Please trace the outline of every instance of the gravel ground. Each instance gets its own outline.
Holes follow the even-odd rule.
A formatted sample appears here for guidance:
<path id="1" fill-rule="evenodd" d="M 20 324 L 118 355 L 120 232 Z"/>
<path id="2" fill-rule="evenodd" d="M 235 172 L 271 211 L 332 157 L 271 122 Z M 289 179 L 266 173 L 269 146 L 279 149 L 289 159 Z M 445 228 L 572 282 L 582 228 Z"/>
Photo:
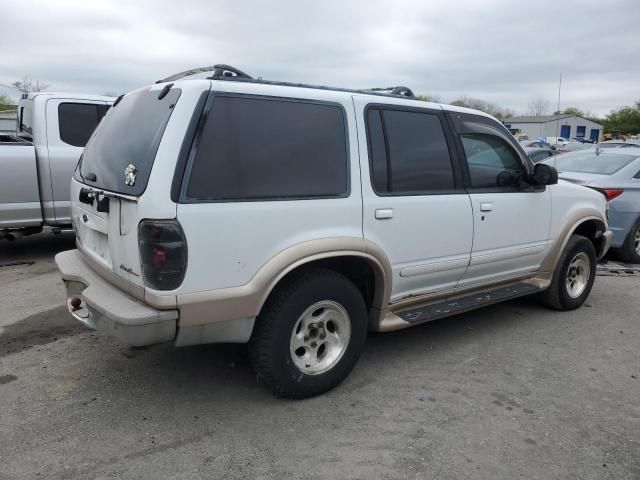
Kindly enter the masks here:
<path id="1" fill-rule="evenodd" d="M 53 265 L 53 253 L 73 247 L 73 237 L 42 235 L 0 245 L 0 468 L 0 479 L 66 478 L 71 479 L 133 479 L 270 478 L 313 479 L 390 478 L 413 479 L 640 479 L 640 276 L 599 276 L 592 295 L 581 310 L 565 313 L 548 311 L 529 297 L 394 333 L 370 335 L 364 355 L 346 382 L 324 396 L 304 401 L 284 401 L 273 398 L 255 379 L 242 346 L 214 345 L 176 349 L 168 344 L 140 350 L 127 348 L 84 328 L 69 316 L 63 304 L 63 287 Z"/>

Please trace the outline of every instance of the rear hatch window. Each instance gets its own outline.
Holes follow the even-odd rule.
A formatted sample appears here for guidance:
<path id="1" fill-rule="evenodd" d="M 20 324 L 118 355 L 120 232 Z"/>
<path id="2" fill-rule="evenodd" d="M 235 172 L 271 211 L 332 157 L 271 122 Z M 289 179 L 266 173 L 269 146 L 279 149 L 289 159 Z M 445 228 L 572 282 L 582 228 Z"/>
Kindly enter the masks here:
<path id="1" fill-rule="evenodd" d="M 87 144 L 74 176 L 80 182 L 102 189 L 134 196 L 140 196 L 145 190 L 159 144 L 174 107 L 180 95 L 180 89 L 171 89 L 163 98 L 159 99 L 159 90 L 151 91 L 143 89 L 124 96 L 106 115 Z"/>

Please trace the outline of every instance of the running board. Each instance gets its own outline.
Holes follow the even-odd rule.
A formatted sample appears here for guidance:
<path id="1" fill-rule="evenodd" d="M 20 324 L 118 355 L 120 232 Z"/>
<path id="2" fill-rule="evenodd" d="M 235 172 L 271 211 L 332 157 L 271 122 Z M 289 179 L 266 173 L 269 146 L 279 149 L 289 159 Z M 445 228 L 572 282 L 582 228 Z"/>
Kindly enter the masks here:
<path id="1" fill-rule="evenodd" d="M 527 283 L 518 283 L 518 284 L 507 286 L 443 301 L 419 307 L 415 307 L 394 313 L 396 316 L 411 324 L 426 322 L 450 316 L 481 307 L 532 294 L 541 290 L 537 286 Z"/>

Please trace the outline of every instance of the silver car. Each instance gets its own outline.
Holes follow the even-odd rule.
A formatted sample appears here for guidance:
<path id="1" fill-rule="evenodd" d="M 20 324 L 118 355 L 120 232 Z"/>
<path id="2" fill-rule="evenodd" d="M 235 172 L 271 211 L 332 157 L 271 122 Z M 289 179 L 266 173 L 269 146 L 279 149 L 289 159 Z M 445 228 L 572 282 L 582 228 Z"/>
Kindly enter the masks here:
<path id="1" fill-rule="evenodd" d="M 608 200 L 609 208 L 609 224 L 613 234 L 612 247 L 616 249 L 620 258 L 626 261 L 634 263 L 640 263 L 640 149 L 632 148 L 613 148 L 603 150 L 593 149 L 565 154 L 543 161 L 557 168 L 560 178 L 578 184 L 593 188 L 603 193 Z"/>

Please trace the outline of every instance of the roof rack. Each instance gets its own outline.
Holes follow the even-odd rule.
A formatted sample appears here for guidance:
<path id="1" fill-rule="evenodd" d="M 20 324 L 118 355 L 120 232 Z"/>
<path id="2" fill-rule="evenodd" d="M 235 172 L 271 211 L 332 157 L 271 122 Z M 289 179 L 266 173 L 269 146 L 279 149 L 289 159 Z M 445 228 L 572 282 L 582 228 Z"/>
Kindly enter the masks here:
<path id="1" fill-rule="evenodd" d="M 213 75 L 207 78 L 213 78 L 217 79 L 224 78 L 237 78 L 252 79 L 252 77 L 238 69 L 225 64 L 216 64 L 216 65 L 204 67 L 200 67 L 184 71 L 154 82 L 157 83 L 162 83 L 175 81 L 195 74 L 212 71 Z"/>
<path id="2" fill-rule="evenodd" d="M 172 82 L 195 74 L 212 71 L 214 73 L 206 79 L 231 81 L 292 87 L 305 88 L 374 95 L 400 97 L 411 99 L 416 99 L 411 89 L 405 86 L 387 87 L 382 88 L 377 87 L 366 89 L 351 89 L 287 82 L 263 80 L 261 77 L 256 79 L 236 68 L 225 64 L 217 64 L 213 66 L 196 68 L 179 73 L 158 81 L 156 83 Z"/>
<path id="3" fill-rule="evenodd" d="M 410 88 L 403 86 L 397 86 L 395 87 L 381 87 L 383 88 L 378 87 L 367 89 L 361 90 L 364 92 L 386 93 L 390 95 L 404 96 L 412 98 L 416 98 L 414 94 Z"/>

